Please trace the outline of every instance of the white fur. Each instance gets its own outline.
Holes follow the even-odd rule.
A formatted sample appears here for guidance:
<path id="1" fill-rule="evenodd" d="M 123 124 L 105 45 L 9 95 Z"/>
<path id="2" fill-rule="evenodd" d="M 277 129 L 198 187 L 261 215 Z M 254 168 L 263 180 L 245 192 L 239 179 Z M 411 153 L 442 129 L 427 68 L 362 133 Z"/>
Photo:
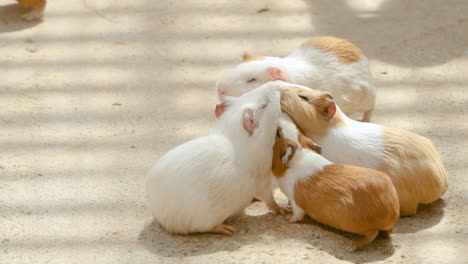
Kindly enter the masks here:
<path id="1" fill-rule="evenodd" d="M 352 164 L 358 166 L 374 169 L 378 169 L 378 167 L 382 162 L 384 150 L 385 150 L 382 126 L 373 123 L 359 122 L 353 120 L 341 114 L 343 121 L 347 124 L 344 126 L 329 129 L 327 135 L 323 137 L 315 137 L 311 135 L 305 135 L 313 140 L 320 146 L 322 151 L 321 155 L 332 162 L 342 164 Z M 337 107 L 336 113 L 341 113 L 341 110 Z"/>
<path id="2" fill-rule="evenodd" d="M 373 109 L 375 102 L 375 90 L 367 58 L 363 54 L 357 62 L 348 64 L 340 62 L 338 58 L 332 54 L 323 52 L 315 48 L 298 48 L 288 56 L 284 58 L 272 57 L 266 57 L 262 60 L 255 60 L 240 64 L 224 73 L 217 82 L 217 90 L 223 90 L 227 96 L 239 96 L 244 93 L 262 85 L 267 82 L 272 80 L 270 75 L 268 74 L 267 69 L 273 67 L 280 69 L 289 82 L 304 85 L 315 89 L 329 92 L 334 97 L 335 101 L 348 116 L 357 112 L 365 112 Z M 257 80 L 254 82 L 246 82 L 253 78 Z"/>
<path id="3" fill-rule="evenodd" d="M 229 106 L 209 135 L 189 141 L 169 151 L 157 162 L 148 175 L 147 188 L 150 207 L 157 221 L 169 231 L 177 233 L 205 232 L 220 224 L 228 217 L 238 213 L 248 206 L 257 190 L 257 185 L 263 185 L 259 180 L 266 179 L 271 183 L 270 172 L 275 133 L 280 113 L 280 89 L 276 83 L 270 83 L 238 98 L 229 99 Z M 255 110 L 254 115 L 259 124 L 253 134 L 249 135 L 242 125 L 244 113 L 249 108 Z"/>

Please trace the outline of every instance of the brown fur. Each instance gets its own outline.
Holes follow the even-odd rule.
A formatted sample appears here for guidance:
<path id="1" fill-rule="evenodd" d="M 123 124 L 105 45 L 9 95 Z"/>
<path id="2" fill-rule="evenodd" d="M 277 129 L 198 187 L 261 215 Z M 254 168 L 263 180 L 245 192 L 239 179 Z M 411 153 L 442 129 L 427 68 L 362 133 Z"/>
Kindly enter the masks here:
<path id="1" fill-rule="evenodd" d="M 265 58 L 262 56 L 256 56 L 246 53 L 244 53 L 243 56 L 243 62 L 248 62 L 256 60 L 262 60 Z"/>
<path id="2" fill-rule="evenodd" d="M 415 215 L 419 202 L 424 204 L 433 202 L 445 193 L 448 187 L 448 177 L 442 162 L 434 146 L 430 140 L 419 135 L 400 129 L 384 127 L 383 131 L 384 135 L 385 149 L 383 163 L 378 169 L 388 174 L 392 180 L 397 190 L 401 203 L 401 216 Z M 417 179 L 416 183 L 414 179 Z"/>
<path id="3" fill-rule="evenodd" d="M 302 44 L 300 48 L 309 48 L 311 47 L 319 49 L 326 53 L 332 53 L 343 63 L 353 63 L 359 61 L 362 55 L 362 51 L 356 46 L 347 40 L 329 36 L 322 37 L 317 37 L 309 40 Z"/>
<path id="4" fill-rule="evenodd" d="M 329 127 L 341 127 L 346 125 L 341 118 L 341 113 L 337 112 L 335 114 L 331 119 L 327 120 L 325 111 L 327 104 L 332 103 L 327 96 L 327 93 L 314 90 L 308 90 L 294 86 L 286 87 L 281 96 L 281 103 L 282 111 L 288 114 L 295 123 L 300 125 L 301 130 L 316 136 L 325 136 Z M 299 98 L 298 94 L 304 95 L 308 97 L 309 101 L 307 102 Z"/>
<path id="5" fill-rule="evenodd" d="M 299 144 L 303 147 L 314 151 L 319 154 L 321 154 L 321 148 L 314 142 L 310 139 L 303 135 L 303 134 L 299 129 L 298 134 L 299 134 L 298 139 Z"/>
<path id="6" fill-rule="evenodd" d="M 391 231 L 399 216 L 399 203 L 396 191 L 389 177 L 383 173 L 376 170 L 349 165 L 333 164 L 324 167 L 323 171 L 312 176 L 307 179 L 296 182 L 295 189 L 295 202 L 301 208 L 310 216 L 317 221 L 335 228 L 346 231 L 366 236 L 370 236 L 379 230 Z M 373 239 L 366 243 L 370 243 Z"/>
<path id="7" fill-rule="evenodd" d="M 46 5 L 46 0 L 18 0 L 18 3 L 22 6 L 26 8 L 31 8 L 31 10 L 22 16 L 22 19 L 28 21 L 32 21 L 41 19 L 43 16 Z"/>
<path id="8" fill-rule="evenodd" d="M 304 148 L 307 148 L 321 154 L 321 148 L 315 144 L 312 140 L 306 137 L 299 131 L 298 139 L 299 145 L 295 142 L 291 140 L 284 138 L 281 127 L 278 127 L 277 134 L 275 138 L 275 143 L 273 149 L 272 172 L 274 176 L 279 177 L 283 176 L 286 170 L 289 168 L 287 164 L 283 164 L 281 161 L 284 152 L 288 144 L 292 144 L 295 150 L 300 146 Z M 289 157 L 289 160 L 293 158 L 296 151 Z"/>
<path id="9" fill-rule="evenodd" d="M 19 4 L 25 7 L 26 7 L 38 6 L 45 5 L 46 1 L 47 0 L 16 0 L 20 3 Z"/>
<path id="10" fill-rule="evenodd" d="M 291 140 L 287 139 L 284 138 L 283 135 L 281 127 L 278 127 L 278 129 L 277 133 L 275 137 L 275 143 L 273 149 L 272 172 L 274 176 L 279 177 L 283 176 L 285 172 L 289 167 L 287 164 L 283 164 L 281 160 L 281 159 L 285 152 L 288 144 L 292 144 L 296 150 L 298 146 L 298 144 Z M 294 151 L 290 158 L 290 159 L 294 156 L 295 152 L 296 151 Z"/>

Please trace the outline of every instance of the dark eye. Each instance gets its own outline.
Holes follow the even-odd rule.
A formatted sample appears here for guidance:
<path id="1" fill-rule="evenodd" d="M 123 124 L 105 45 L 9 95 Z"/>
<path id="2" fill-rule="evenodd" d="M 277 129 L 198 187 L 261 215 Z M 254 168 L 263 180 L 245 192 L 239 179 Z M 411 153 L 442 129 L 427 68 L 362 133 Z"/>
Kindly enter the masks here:
<path id="1" fill-rule="evenodd" d="M 257 81 L 256 80 L 256 78 L 252 78 L 247 81 L 249 83 Z"/>
<path id="2" fill-rule="evenodd" d="M 281 137 L 281 135 L 279 129 L 278 128 L 276 135 L 278 136 L 276 137 Z"/>
<path id="3" fill-rule="evenodd" d="M 309 101 L 308 97 L 307 97 L 303 95 L 299 95 L 301 94 L 297 95 L 303 100 L 305 101 Z"/>

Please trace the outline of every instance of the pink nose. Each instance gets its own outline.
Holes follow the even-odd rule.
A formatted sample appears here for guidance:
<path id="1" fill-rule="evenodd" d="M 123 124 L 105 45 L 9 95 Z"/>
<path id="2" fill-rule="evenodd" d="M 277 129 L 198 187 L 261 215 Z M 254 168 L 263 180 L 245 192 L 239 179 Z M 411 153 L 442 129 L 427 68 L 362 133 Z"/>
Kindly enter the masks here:
<path id="1" fill-rule="evenodd" d="M 224 97 L 225 95 L 226 97 L 226 92 L 224 90 L 220 89 L 219 89 L 218 89 L 217 93 L 218 91 L 218 96 L 220 99 Z"/>

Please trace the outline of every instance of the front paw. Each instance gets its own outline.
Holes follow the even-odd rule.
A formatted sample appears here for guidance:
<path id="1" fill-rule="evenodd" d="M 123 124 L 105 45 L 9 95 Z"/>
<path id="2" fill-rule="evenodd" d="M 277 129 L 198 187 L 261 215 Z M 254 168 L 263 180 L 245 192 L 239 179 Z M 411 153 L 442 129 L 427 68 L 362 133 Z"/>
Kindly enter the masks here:
<path id="1" fill-rule="evenodd" d="M 303 221 L 304 217 L 303 215 L 294 215 L 292 216 L 288 219 L 289 223 L 294 223 Z"/>
<path id="2" fill-rule="evenodd" d="M 277 214 L 284 216 L 288 213 L 291 213 L 291 210 L 288 208 L 283 207 L 276 205 L 275 207 L 269 208 L 273 215 L 279 215 Z"/>

